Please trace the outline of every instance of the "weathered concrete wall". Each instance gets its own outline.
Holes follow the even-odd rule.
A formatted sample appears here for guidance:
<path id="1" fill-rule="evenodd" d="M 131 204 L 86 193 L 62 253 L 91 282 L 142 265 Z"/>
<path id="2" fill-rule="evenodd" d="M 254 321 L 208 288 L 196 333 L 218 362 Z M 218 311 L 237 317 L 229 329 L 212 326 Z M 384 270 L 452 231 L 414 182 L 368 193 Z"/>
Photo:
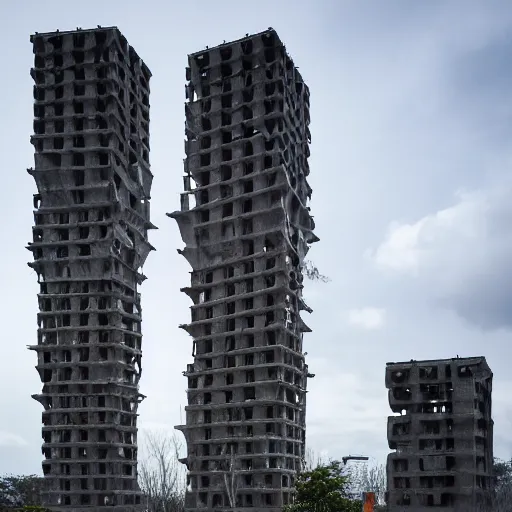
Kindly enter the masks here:
<path id="1" fill-rule="evenodd" d="M 388 456 L 387 468 L 390 511 L 400 511 L 423 512 L 436 507 L 455 512 L 474 512 L 490 487 L 493 457 L 493 425 L 491 413 L 492 374 L 484 357 L 426 361 L 413 361 L 406 363 L 388 363 L 386 370 L 386 385 L 389 390 L 389 401 L 392 411 L 401 415 L 388 417 L 388 440 L 390 448 L 396 451 Z"/>
<path id="2" fill-rule="evenodd" d="M 149 71 L 115 26 L 111 28 L 32 35 L 34 67 L 31 71 L 34 82 L 34 129 L 35 167 L 28 170 L 35 180 L 39 192 L 34 197 L 34 216 L 33 241 L 28 245 L 35 260 L 29 265 L 37 272 L 39 285 L 38 344 L 31 347 L 38 355 L 38 369 L 43 385 L 42 393 L 33 397 L 43 405 L 43 471 L 51 489 L 45 496 L 46 506 L 56 510 L 135 510 L 141 501 L 137 480 L 137 407 L 142 398 L 138 385 L 141 372 L 141 307 L 138 286 L 144 278 L 139 271 L 152 247 L 148 242 L 150 192 L 152 177 L 149 167 Z"/>
<path id="3" fill-rule="evenodd" d="M 187 75 L 185 188 L 181 210 L 170 215 L 177 220 L 185 245 L 183 254 L 192 267 L 191 286 L 183 290 L 193 301 L 191 323 L 182 326 L 193 338 L 194 363 L 187 366 L 188 402 L 185 425 L 177 426 L 186 437 L 189 490 L 186 497 L 186 509 L 278 510 L 290 501 L 295 475 L 304 453 L 307 367 L 302 352 L 302 333 L 310 331 L 300 317 L 300 310 L 309 310 L 303 301 L 301 264 L 311 242 L 315 242 L 314 225 L 307 203 L 311 190 L 307 182 L 309 148 L 309 91 L 274 30 L 270 30 L 191 55 Z"/>

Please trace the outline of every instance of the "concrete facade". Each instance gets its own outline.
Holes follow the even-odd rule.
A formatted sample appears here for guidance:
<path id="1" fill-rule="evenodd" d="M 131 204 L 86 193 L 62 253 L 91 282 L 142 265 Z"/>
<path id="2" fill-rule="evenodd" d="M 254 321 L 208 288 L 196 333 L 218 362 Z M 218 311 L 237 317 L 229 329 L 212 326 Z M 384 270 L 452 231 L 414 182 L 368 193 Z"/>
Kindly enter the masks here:
<path id="1" fill-rule="evenodd" d="M 185 510 L 279 510 L 292 500 L 294 479 L 304 456 L 307 367 L 302 350 L 302 335 L 310 330 L 300 317 L 301 310 L 311 311 L 302 300 L 303 276 L 300 268 L 311 243 L 317 241 L 307 202 L 312 192 L 307 182 L 309 148 L 309 91 L 275 31 L 271 30 L 190 55 L 187 76 L 186 130 L 184 192 L 181 197 L 181 210 L 169 215 L 177 220 L 185 247 L 181 252 L 192 267 L 190 286 L 183 290 L 193 301 L 191 323 L 182 326 L 193 338 L 193 361 L 184 373 L 188 380 L 186 424 L 176 427 L 184 433 L 187 444 L 188 487 Z"/>
<path id="2" fill-rule="evenodd" d="M 139 271 L 152 247 L 148 242 L 150 192 L 152 177 L 149 166 L 149 81 L 151 73 L 116 27 L 31 35 L 35 59 L 31 74 L 34 80 L 34 134 L 31 141 L 35 149 L 35 167 L 28 170 L 36 182 L 38 193 L 34 195 L 34 217 L 33 238 L 28 247 L 35 260 L 29 264 L 37 273 L 39 286 L 38 343 L 30 348 L 38 353 L 37 367 L 43 386 L 42 393 L 32 396 L 43 405 L 43 470 L 49 489 L 43 500 L 51 510 L 136 510 L 141 500 L 137 479 L 137 407 L 143 396 L 138 392 L 141 369 L 141 306 L 138 286 L 145 278 Z"/>
<path id="3" fill-rule="evenodd" d="M 478 510 L 490 488 L 493 459 L 493 424 L 491 413 L 492 373 L 483 357 L 440 360 L 416 361 L 400 363 L 388 363 L 386 370 L 386 386 L 389 390 L 389 403 L 393 412 L 399 414 L 388 418 L 388 446 L 395 451 L 388 456 L 387 466 L 388 488 L 388 503 L 390 511 L 424 512 L 437 508 L 452 512 L 472 512 Z"/>

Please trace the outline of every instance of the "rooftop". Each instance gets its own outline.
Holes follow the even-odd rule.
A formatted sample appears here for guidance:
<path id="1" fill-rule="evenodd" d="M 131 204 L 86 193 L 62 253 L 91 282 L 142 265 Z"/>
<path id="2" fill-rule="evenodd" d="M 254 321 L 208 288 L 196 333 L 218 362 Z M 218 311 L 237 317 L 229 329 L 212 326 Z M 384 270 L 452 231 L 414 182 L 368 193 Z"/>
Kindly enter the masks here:
<path id="1" fill-rule="evenodd" d="M 415 360 L 412 359 L 408 361 L 396 362 L 390 362 L 386 363 L 386 366 L 401 365 L 422 365 L 436 363 L 436 364 L 443 363 L 449 363 L 453 361 L 480 361 L 485 362 L 485 356 L 475 356 L 473 357 L 459 357 L 444 359 Z"/>
<path id="2" fill-rule="evenodd" d="M 30 36 L 31 43 L 34 37 L 40 37 L 40 36 L 44 37 L 69 34 L 82 33 L 94 32 L 100 30 L 106 30 L 104 31 L 112 30 L 116 30 L 120 32 L 117 26 L 111 26 L 107 27 L 97 26 L 98 27 L 87 29 L 82 29 L 81 27 L 77 27 L 75 30 L 61 31 L 58 30 L 50 32 L 36 32 Z"/>
<path id="3" fill-rule="evenodd" d="M 214 49 L 222 48 L 223 47 L 227 47 L 237 43 L 241 43 L 252 39 L 256 37 L 261 36 L 265 34 L 272 34 L 278 41 L 282 43 L 276 31 L 272 27 L 268 27 L 265 31 L 253 34 L 246 34 L 246 36 L 242 38 L 231 41 L 226 42 L 226 41 L 221 44 L 217 45 L 213 47 L 208 47 L 200 51 L 195 52 L 189 55 L 189 57 L 194 57 Z"/>

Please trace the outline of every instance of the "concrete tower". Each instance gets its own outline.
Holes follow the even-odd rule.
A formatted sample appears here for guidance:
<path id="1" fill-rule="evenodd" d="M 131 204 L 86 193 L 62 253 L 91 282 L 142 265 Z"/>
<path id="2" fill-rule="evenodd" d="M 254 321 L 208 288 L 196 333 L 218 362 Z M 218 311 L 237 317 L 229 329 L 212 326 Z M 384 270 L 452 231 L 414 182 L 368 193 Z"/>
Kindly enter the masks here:
<path id="1" fill-rule="evenodd" d="M 440 360 L 414 361 L 403 363 L 388 363 L 386 370 L 386 385 L 389 390 L 389 401 L 392 412 L 401 414 L 388 417 L 388 439 L 390 448 L 396 451 L 388 456 L 387 469 L 389 495 L 388 500 L 389 510 L 393 512 L 426 512 L 438 507 L 447 512 L 470 512 L 479 510 L 478 506 L 485 501 L 486 491 L 490 490 L 493 459 L 493 422 L 491 418 L 492 373 L 483 357 Z"/>
<path id="2" fill-rule="evenodd" d="M 271 30 L 190 55 L 187 73 L 185 190 L 181 197 L 181 211 L 169 215 L 177 220 L 185 246 L 181 252 L 192 267 L 190 286 L 182 290 L 193 300 L 191 323 L 182 326 L 193 338 L 193 361 L 184 373 L 188 380 L 186 424 L 177 427 L 186 437 L 189 486 L 185 509 L 279 510 L 291 500 L 294 478 L 304 455 L 307 368 L 302 351 L 302 333 L 310 331 L 300 317 L 301 310 L 311 311 L 302 300 L 302 265 L 310 244 L 318 240 L 313 233 L 314 225 L 307 203 L 312 191 L 307 182 L 309 147 L 309 91 L 275 31 Z"/>
<path id="3" fill-rule="evenodd" d="M 35 58 L 31 74 L 34 80 L 34 129 L 35 167 L 29 170 L 39 190 L 34 197 L 34 216 L 33 241 L 29 244 L 34 260 L 30 265 L 37 273 L 39 285 L 38 344 L 30 347 L 38 356 L 37 368 L 43 385 L 42 393 L 33 397 L 43 405 L 43 470 L 49 486 L 44 501 L 53 510 L 134 510 L 141 501 L 137 479 L 137 407 L 142 398 L 138 386 L 141 369 L 141 307 L 138 286 L 145 278 L 139 271 L 152 248 L 146 234 L 153 227 L 149 219 L 149 202 L 152 179 L 149 164 L 149 70 L 116 27 L 41 34 L 31 36 Z"/>

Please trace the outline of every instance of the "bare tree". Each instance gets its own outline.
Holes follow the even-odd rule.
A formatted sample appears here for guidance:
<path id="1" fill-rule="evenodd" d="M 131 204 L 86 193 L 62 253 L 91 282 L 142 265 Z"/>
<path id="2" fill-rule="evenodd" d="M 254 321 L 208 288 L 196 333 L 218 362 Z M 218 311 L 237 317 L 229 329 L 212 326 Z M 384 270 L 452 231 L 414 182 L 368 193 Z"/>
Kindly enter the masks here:
<path id="1" fill-rule="evenodd" d="M 484 503 L 478 505 L 477 512 L 512 512 L 512 482 L 509 481 L 505 482 L 498 482 L 494 489 L 490 489 L 484 496 Z"/>
<path id="2" fill-rule="evenodd" d="M 142 447 L 143 456 L 139 464 L 139 482 L 142 492 L 146 512 L 182 512 L 184 508 L 184 499 L 186 483 L 186 467 L 179 462 L 179 452 L 182 446 L 175 433 L 162 433 L 148 432 L 145 436 L 145 441 Z"/>
<path id="3" fill-rule="evenodd" d="M 306 448 L 304 456 L 302 462 L 302 470 L 308 472 L 306 471 L 311 471 L 322 464 L 324 462 L 321 456 L 316 453 L 315 451 L 310 448 Z"/>
<path id="4" fill-rule="evenodd" d="M 486 503 L 477 505 L 477 512 L 512 512 L 512 493 L 509 489 L 504 493 L 495 493 L 489 492 L 486 496 Z"/>
<path id="5" fill-rule="evenodd" d="M 234 509 L 237 505 L 237 496 L 239 484 L 239 473 L 238 462 L 234 448 L 234 445 L 230 443 L 230 451 L 229 455 L 224 462 L 224 482 L 231 508 Z M 225 444 L 222 451 L 223 455 L 227 454 L 227 445 Z"/>
<path id="6" fill-rule="evenodd" d="M 505 488 L 494 490 L 489 490 L 484 496 L 483 503 L 477 504 L 477 512 L 512 512 L 512 490 L 509 485 Z"/>
<path id="7" fill-rule="evenodd" d="M 512 460 L 505 461 L 495 458 L 493 464 L 493 471 L 492 484 L 483 497 L 482 503 L 478 503 L 477 512 L 512 512 Z"/>
<path id="8" fill-rule="evenodd" d="M 387 483 L 385 466 L 380 464 L 370 465 L 366 464 L 354 466 L 349 469 L 349 473 L 352 485 L 356 488 L 358 492 L 374 492 L 378 504 L 383 505 L 385 501 L 385 495 Z"/>

